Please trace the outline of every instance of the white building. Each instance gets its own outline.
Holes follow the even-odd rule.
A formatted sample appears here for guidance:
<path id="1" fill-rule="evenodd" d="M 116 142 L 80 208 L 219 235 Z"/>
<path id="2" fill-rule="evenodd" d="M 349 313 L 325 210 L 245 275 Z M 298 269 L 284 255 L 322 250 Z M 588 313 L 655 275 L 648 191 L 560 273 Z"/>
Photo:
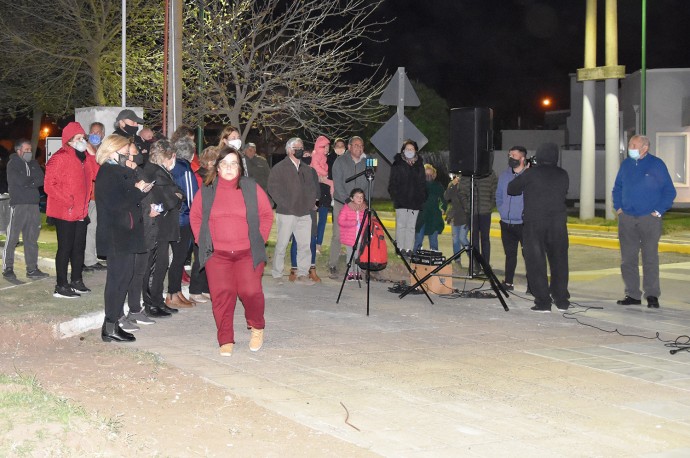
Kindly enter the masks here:
<path id="1" fill-rule="evenodd" d="M 650 139 L 650 151 L 665 161 L 678 192 L 674 205 L 690 202 L 690 70 L 686 69 L 647 69 L 647 103 L 646 134 Z M 505 150 L 513 145 L 524 145 L 532 154 L 542 142 L 553 141 L 562 147 L 561 164 L 570 174 L 569 199 L 579 199 L 580 175 L 580 152 L 582 112 L 582 83 L 578 82 L 575 74 L 570 74 L 570 95 L 571 105 L 570 114 L 563 129 L 531 131 L 520 130 L 502 131 L 502 145 Z M 620 161 L 626 157 L 626 147 L 628 138 L 640 131 L 640 72 L 636 71 L 621 81 L 619 100 L 620 114 Z M 605 189 L 604 168 L 604 82 L 599 80 L 596 84 L 595 120 L 596 136 L 596 199 L 603 201 L 610 190 Z M 504 169 L 507 151 L 497 151 L 494 169 L 498 170 Z"/>

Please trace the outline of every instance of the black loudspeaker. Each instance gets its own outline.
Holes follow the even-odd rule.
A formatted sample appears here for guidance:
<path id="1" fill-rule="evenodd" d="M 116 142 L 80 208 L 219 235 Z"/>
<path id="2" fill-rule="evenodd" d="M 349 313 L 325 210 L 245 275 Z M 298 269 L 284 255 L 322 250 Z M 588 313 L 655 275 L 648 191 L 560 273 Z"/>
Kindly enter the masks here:
<path id="1" fill-rule="evenodd" d="M 484 176 L 491 173 L 491 158 L 493 150 L 493 111 L 489 108 L 452 108 L 450 116 L 450 140 L 449 171 L 467 176 L 471 175 Z"/>

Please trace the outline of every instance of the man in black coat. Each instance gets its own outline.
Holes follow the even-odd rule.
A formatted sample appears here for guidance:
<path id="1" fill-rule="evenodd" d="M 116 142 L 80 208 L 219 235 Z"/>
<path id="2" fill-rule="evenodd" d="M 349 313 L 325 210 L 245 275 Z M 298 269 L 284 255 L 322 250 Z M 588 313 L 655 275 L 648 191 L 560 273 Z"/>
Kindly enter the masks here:
<path id="1" fill-rule="evenodd" d="M 535 298 L 535 306 L 530 310 L 547 313 L 551 311 L 552 299 L 559 311 L 566 311 L 569 306 L 568 277 L 568 238 L 567 227 L 566 196 L 569 184 L 569 178 L 567 172 L 558 166 L 559 148 L 555 143 L 546 143 L 539 146 L 536 153 L 537 165 L 528 169 L 508 184 L 508 195 L 524 195 L 523 229 L 525 262 L 531 290 Z M 547 258 L 550 267 L 551 283 L 548 282 L 546 264 Z"/>

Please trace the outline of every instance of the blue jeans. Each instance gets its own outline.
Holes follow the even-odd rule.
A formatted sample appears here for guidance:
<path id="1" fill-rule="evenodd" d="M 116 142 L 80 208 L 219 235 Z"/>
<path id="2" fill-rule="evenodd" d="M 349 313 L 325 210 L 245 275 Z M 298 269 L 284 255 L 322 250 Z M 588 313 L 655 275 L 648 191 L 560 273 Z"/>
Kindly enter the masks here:
<path id="1" fill-rule="evenodd" d="M 291 247 L 290 251 L 291 259 L 291 268 L 297 268 L 297 244 L 293 234 L 290 239 L 291 241 Z M 316 261 L 316 241 L 317 237 L 311 237 L 310 250 L 311 248 L 311 265 L 315 265 Z"/>
<path id="2" fill-rule="evenodd" d="M 330 209 L 329 207 L 319 207 L 317 211 L 317 224 L 316 245 L 322 245 L 328 216 Z M 337 224 L 337 221 L 334 221 L 334 224 Z"/>
<path id="3" fill-rule="evenodd" d="M 424 225 L 422 225 L 418 232 L 416 232 L 415 236 L 414 251 L 421 249 L 423 242 L 425 234 L 424 233 Z M 438 251 L 438 231 L 428 235 L 429 239 L 430 249 L 433 250 Z"/>
<path id="4" fill-rule="evenodd" d="M 452 226 L 452 236 L 453 250 L 454 254 L 458 253 L 461 249 L 469 245 L 469 241 L 467 235 L 469 230 L 468 225 L 463 225 L 459 226 Z"/>

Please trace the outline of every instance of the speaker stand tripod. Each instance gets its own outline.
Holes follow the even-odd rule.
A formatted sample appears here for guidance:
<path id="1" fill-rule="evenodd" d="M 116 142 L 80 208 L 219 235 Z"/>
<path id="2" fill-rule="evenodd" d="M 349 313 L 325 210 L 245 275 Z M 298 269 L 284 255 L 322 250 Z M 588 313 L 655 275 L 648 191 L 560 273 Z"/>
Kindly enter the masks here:
<path id="1" fill-rule="evenodd" d="M 357 248 L 364 232 L 364 228 L 368 227 L 368 234 L 371 239 L 373 233 L 374 217 L 395 249 L 396 254 L 400 257 L 409 273 L 417 280 L 419 280 L 415 272 L 410 266 L 398 247 L 396 242 L 391 236 L 387 229 L 378 216 L 375 210 L 371 209 L 371 184 L 374 178 L 374 172 L 373 168 L 366 168 L 365 170 L 347 179 L 346 182 L 349 182 L 364 174 L 367 180 L 367 205 L 362 222 L 358 231 L 345 271 L 336 303 L 339 303 L 347 276 L 353 263 L 354 258 L 357 253 Z M 366 298 L 366 315 L 369 316 L 370 310 L 370 270 L 366 270 L 366 274 L 365 279 L 367 287 Z M 422 290 L 431 304 L 434 304 L 428 293 L 422 287 Z M 368 253 L 367 265 L 371 265 L 371 249 Z M 337 224 L 336 220 L 333 224 Z"/>
<path id="2" fill-rule="evenodd" d="M 403 298 L 411 292 L 415 288 L 427 281 L 431 276 L 435 275 L 445 267 L 458 258 L 465 252 L 469 252 L 469 278 L 475 278 L 475 263 L 479 264 L 481 270 L 488 279 L 492 288 L 502 305 L 505 311 L 510 311 L 502 295 L 503 293 L 506 298 L 510 296 L 498 279 L 489 264 L 478 251 L 471 242 L 468 246 L 463 248 L 437 267 L 400 294 L 399 298 Z M 475 175 L 472 173 L 470 188 L 470 226 L 471 230 L 475 230 L 474 222 L 475 218 Z"/>

